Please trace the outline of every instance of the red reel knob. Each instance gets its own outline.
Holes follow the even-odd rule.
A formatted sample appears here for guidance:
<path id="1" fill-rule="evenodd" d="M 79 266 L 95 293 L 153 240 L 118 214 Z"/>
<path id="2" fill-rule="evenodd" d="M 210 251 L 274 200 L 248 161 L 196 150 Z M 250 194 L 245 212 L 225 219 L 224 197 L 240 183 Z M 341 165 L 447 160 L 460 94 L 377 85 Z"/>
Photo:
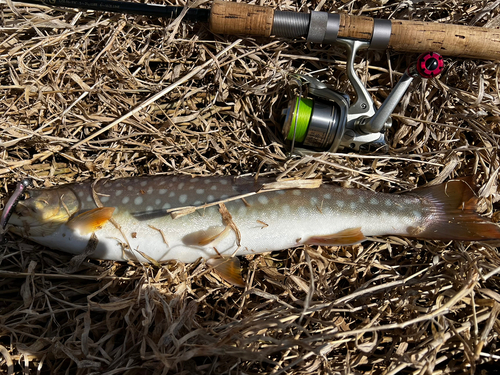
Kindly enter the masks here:
<path id="1" fill-rule="evenodd" d="M 420 76 L 424 78 L 431 78 L 435 77 L 441 73 L 444 67 L 444 62 L 442 56 L 437 53 L 433 52 L 428 52 L 423 54 L 418 57 L 416 67 L 417 67 L 417 71 Z"/>

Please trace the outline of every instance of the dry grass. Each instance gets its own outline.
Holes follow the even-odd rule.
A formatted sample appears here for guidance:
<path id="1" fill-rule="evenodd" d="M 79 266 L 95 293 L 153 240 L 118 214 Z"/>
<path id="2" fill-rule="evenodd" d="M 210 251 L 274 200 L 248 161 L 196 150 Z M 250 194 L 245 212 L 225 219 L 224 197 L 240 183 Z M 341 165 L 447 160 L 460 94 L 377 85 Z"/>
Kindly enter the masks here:
<path id="1" fill-rule="evenodd" d="M 16 13 L 5 4 L 0 5 L 0 172 L 3 196 L 7 196 L 16 180 L 30 175 L 38 186 L 49 186 L 93 178 L 156 174 L 227 175 L 258 173 L 273 176 L 317 177 L 344 185 L 395 193 L 458 176 L 477 174 L 483 213 L 499 218 L 499 65 L 489 62 L 446 58 L 447 70 L 437 79 L 415 83 L 396 111 L 394 126 L 389 132 L 390 152 L 384 155 L 335 154 L 288 158 L 279 133 L 280 112 L 293 89 L 287 77 L 290 72 L 307 72 L 343 91 L 351 92 L 345 73 L 343 50 L 275 39 L 263 40 L 212 35 L 205 25 L 91 12 L 60 11 L 38 6 L 16 6 Z M 500 359 L 498 315 L 500 311 L 500 258 L 497 249 L 488 245 L 386 238 L 343 249 L 308 247 L 241 259 L 248 286 L 244 291 L 224 284 L 201 263 L 156 266 L 87 260 L 73 273 L 67 273 L 70 256 L 12 237 L 0 252 L 0 371 L 5 373 L 118 374 L 255 374 L 348 374 L 419 374 L 470 373 L 496 369 L 492 363 Z M 416 3 L 386 0 L 370 2 L 342 1 L 321 2 L 323 10 L 342 10 L 375 17 L 416 18 L 445 22 L 497 26 L 500 12 L 487 1 L 429 1 Z M 359 58 L 357 68 L 379 104 L 416 55 L 369 52 Z M 296 10 L 295 2 L 263 0 L 263 4 Z M 317 4 L 303 3 L 300 10 L 313 9 Z"/>

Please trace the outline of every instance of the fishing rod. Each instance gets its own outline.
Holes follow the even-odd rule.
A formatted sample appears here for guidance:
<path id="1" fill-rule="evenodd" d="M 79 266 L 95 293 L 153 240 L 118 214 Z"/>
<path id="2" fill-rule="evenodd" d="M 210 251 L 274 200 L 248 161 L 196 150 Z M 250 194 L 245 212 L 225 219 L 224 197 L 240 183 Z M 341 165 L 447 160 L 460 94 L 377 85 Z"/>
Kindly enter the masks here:
<path id="1" fill-rule="evenodd" d="M 345 13 L 331 13 L 314 11 L 307 13 L 281 11 L 268 7 L 218 0 L 214 0 L 211 9 L 187 9 L 183 19 L 191 21 L 209 23 L 210 30 L 215 34 L 246 35 L 267 37 L 272 36 L 288 38 L 306 38 L 309 42 L 324 43 L 336 43 L 338 38 L 359 40 L 369 42 L 371 49 L 390 49 L 402 52 L 423 53 L 429 51 L 434 51 L 444 56 L 450 56 L 491 60 L 500 60 L 500 30 L 480 27 L 407 20 L 391 20 L 349 15 Z M 22 3 L 82 9 L 168 18 L 175 18 L 182 14 L 183 7 L 109 0 L 90 1 L 82 0 L 23 0 Z"/>
<path id="2" fill-rule="evenodd" d="M 347 49 L 346 74 L 356 93 L 356 101 L 352 103 L 348 95 L 336 91 L 313 77 L 295 74 L 298 82 L 308 86 L 307 94 L 303 96 L 301 89 L 298 96 L 292 98 L 283 113 L 284 120 L 282 130 L 284 138 L 291 146 L 291 152 L 304 154 L 311 150 L 335 152 L 346 149 L 357 151 L 363 151 L 386 148 L 385 133 L 392 125 L 391 115 L 415 77 L 430 78 L 437 76 L 443 69 L 444 63 L 440 54 L 429 50 L 449 55 L 490 59 L 500 59 L 500 31 L 485 28 L 411 21 L 394 21 L 322 12 L 300 13 L 277 11 L 266 7 L 215 0 L 211 9 L 187 9 L 180 7 L 107 0 L 97 1 L 75 0 L 24 0 L 29 3 L 170 18 L 179 17 L 182 13 L 185 19 L 198 22 L 208 22 L 211 32 L 225 34 L 239 34 L 295 38 L 304 37 L 310 42 L 339 44 Z M 424 52 L 414 64 L 410 66 L 380 107 L 376 110 L 373 100 L 354 69 L 354 60 L 358 51 L 364 49 L 387 49 L 411 52 Z M 489 48 L 482 48 L 486 43 Z"/>

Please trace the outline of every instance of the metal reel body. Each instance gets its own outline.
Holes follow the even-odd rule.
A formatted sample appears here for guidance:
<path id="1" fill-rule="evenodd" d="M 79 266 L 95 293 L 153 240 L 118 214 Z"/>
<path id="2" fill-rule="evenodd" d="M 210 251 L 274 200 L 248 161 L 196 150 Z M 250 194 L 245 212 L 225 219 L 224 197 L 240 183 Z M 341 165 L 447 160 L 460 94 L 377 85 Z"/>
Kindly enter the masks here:
<path id="1" fill-rule="evenodd" d="M 431 78 L 440 73 L 443 67 L 443 60 L 438 54 L 430 53 L 421 55 L 415 65 L 409 67 L 380 108 L 376 111 L 370 95 L 355 72 L 354 67 L 355 55 L 360 48 L 368 48 L 371 44 L 367 42 L 344 39 L 337 39 L 348 49 L 347 70 L 347 75 L 356 93 L 357 99 L 352 105 L 347 95 L 333 90 L 324 83 L 313 77 L 300 75 L 298 76 L 309 85 L 309 95 L 312 99 L 307 99 L 300 96 L 291 100 L 288 109 L 284 111 L 286 116 L 283 128 L 284 137 L 292 142 L 292 152 L 309 153 L 315 150 L 334 152 L 344 149 L 351 149 L 357 151 L 386 148 L 385 131 L 392 126 L 391 114 L 407 90 L 414 77 L 419 75 L 425 78 Z"/>

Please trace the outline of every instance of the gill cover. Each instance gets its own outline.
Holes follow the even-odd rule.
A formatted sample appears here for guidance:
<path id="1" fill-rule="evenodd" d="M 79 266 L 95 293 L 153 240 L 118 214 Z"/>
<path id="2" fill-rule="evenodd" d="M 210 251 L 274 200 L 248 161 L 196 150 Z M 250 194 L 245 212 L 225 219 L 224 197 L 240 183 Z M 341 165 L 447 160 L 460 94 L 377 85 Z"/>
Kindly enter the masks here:
<path id="1" fill-rule="evenodd" d="M 10 230 L 20 235 L 29 237 L 46 236 L 51 234 L 58 229 L 60 225 L 65 224 L 73 214 L 77 212 L 79 208 L 79 202 L 77 197 L 71 189 L 65 188 L 59 189 L 28 190 L 29 197 L 27 199 L 20 201 L 17 205 L 9 223 Z"/>

